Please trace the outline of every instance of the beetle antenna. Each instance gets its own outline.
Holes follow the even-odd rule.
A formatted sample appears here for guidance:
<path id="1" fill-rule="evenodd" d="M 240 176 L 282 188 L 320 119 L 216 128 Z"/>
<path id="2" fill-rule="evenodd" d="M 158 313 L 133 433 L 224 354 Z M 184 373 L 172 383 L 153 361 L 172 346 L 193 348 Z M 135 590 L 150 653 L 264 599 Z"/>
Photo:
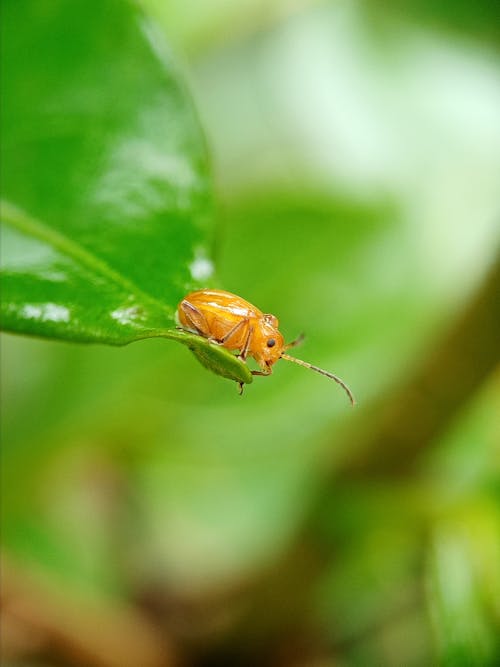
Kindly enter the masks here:
<path id="1" fill-rule="evenodd" d="M 284 349 L 287 350 L 302 344 L 305 338 L 305 334 L 301 333 L 296 339 L 289 343 L 285 345 Z"/>
<path id="2" fill-rule="evenodd" d="M 312 370 L 333 380 L 341 386 L 347 394 L 349 398 L 352 405 L 354 406 L 356 403 L 355 399 L 351 391 L 348 386 L 344 383 L 342 379 L 332 373 L 322 369 L 309 363 L 284 353 L 282 353 L 281 358 L 298 364 L 304 367 Z"/>

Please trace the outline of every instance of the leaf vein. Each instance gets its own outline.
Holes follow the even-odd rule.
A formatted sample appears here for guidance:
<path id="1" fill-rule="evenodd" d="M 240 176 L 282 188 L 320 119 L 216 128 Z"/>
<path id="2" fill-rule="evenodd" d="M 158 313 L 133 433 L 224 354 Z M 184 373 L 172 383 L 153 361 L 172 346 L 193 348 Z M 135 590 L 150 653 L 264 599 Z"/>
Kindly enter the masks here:
<path id="1" fill-rule="evenodd" d="M 94 273 L 106 278 L 122 288 L 130 292 L 144 302 L 151 304 L 167 313 L 172 318 L 172 313 L 164 304 L 145 292 L 131 281 L 113 269 L 105 262 L 91 253 L 85 248 L 79 245 L 59 232 L 54 230 L 18 207 L 7 201 L 0 200 L 0 216 L 3 221 L 25 234 L 35 237 L 45 242 L 61 253 L 77 261 L 88 268 Z"/>

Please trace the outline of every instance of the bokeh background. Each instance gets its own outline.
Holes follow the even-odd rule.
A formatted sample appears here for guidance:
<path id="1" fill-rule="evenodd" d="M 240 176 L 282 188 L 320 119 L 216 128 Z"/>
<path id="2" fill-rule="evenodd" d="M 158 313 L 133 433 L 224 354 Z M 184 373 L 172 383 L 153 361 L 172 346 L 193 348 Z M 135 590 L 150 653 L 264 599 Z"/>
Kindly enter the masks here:
<path id="1" fill-rule="evenodd" d="M 11 336 L 2 337 L 3 392 L 4 636 L 5 664 L 14 667 L 77 665 L 108 667 L 187 665 L 362 667 L 485 666 L 498 664 L 500 607 L 500 377 L 498 372 L 500 192 L 500 14 L 497 2 L 480 2 L 259 0 L 143 1 L 144 10 L 159 23 L 182 65 L 210 146 L 217 206 L 216 264 L 219 284 L 278 316 L 286 338 L 308 334 L 298 356 L 338 373 L 354 390 L 359 405 L 353 410 L 336 384 L 282 361 L 271 378 L 257 378 L 240 399 L 233 384 L 205 371 L 184 348 L 164 340 L 146 340 L 120 349 L 49 342 Z"/>

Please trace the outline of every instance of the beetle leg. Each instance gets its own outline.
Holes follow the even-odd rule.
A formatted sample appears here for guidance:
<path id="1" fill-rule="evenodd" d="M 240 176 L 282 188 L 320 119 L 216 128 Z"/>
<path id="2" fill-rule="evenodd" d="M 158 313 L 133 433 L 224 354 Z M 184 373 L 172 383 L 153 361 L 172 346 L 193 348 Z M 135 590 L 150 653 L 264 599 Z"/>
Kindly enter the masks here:
<path id="1" fill-rule="evenodd" d="M 190 327 L 203 337 L 207 337 L 207 332 L 209 331 L 209 327 L 205 317 L 202 313 L 187 300 L 183 300 L 180 305 L 181 308 Z"/>
<path id="2" fill-rule="evenodd" d="M 244 387 L 244 383 L 242 382 L 237 382 L 238 386 L 238 392 L 240 396 L 243 394 Z"/>
<path id="3" fill-rule="evenodd" d="M 250 348 L 251 339 L 253 334 L 254 328 L 253 326 L 250 326 L 248 330 L 247 336 L 243 347 L 238 357 L 240 360 L 245 361 L 248 354 L 249 346 Z M 248 322 L 248 320 L 245 321 Z"/>
<path id="4" fill-rule="evenodd" d="M 253 370 L 251 372 L 252 375 L 259 376 L 267 376 L 272 374 L 272 370 L 270 368 L 268 372 L 263 371 Z"/>
<path id="5" fill-rule="evenodd" d="M 221 339 L 218 342 L 223 345 L 228 342 L 229 339 L 244 326 L 248 324 L 248 319 L 242 319 Z"/>

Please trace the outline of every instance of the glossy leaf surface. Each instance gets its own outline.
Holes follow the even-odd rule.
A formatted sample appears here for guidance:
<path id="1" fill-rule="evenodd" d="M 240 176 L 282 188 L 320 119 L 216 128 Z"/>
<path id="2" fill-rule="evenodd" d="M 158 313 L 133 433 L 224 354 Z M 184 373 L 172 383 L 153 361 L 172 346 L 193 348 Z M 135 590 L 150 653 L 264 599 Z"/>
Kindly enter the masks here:
<path id="1" fill-rule="evenodd" d="M 211 237 L 211 201 L 206 150 L 203 137 L 190 100 L 182 86 L 160 34 L 132 5 L 118 0 L 39 3 L 25 0 L 8 2 L 4 6 L 2 153 L 3 291 L 2 310 L 3 328 L 8 331 L 80 342 L 98 342 L 120 345 L 145 337 L 164 336 L 185 342 L 186 338 L 176 333 L 174 316 L 177 303 L 188 290 L 207 283 L 213 272 L 209 249 Z M 229 354 L 212 346 L 206 354 L 220 365 L 235 366 Z M 242 368 L 235 379 L 249 376 Z"/>
<path id="2" fill-rule="evenodd" d="M 175 304 L 194 280 L 189 270 L 208 242 L 210 205 L 204 142 L 190 103 L 176 78 L 162 42 L 141 15 L 127 3 L 114 1 L 41 4 L 27 0 L 7 3 L 4 12 L 4 88 L 2 192 L 2 218 L 6 229 L 4 243 L 4 325 L 8 330 L 80 341 L 98 341 L 121 344 L 172 326 Z"/>

